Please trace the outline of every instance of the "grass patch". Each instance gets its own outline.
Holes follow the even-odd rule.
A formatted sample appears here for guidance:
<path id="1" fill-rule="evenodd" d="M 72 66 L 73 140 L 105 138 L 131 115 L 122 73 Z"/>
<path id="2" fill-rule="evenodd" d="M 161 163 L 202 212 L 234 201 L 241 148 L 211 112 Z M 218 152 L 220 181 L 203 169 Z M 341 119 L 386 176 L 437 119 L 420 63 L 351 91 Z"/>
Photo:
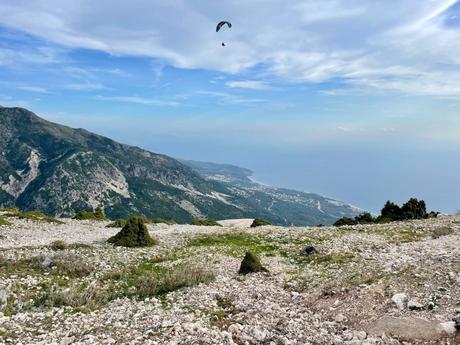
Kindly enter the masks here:
<path id="1" fill-rule="evenodd" d="M 435 239 L 440 238 L 440 237 L 449 235 L 454 233 L 454 229 L 450 227 L 439 227 L 441 228 L 437 228 L 432 231 L 432 237 Z"/>
<path id="2" fill-rule="evenodd" d="M 55 251 L 59 251 L 69 249 L 87 249 L 92 247 L 88 244 L 82 243 L 73 243 L 69 244 L 64 241 L 60 240 L 55 240 L 57 241 L 52 242 L 49 247 L 53 250 Z"/>
<path id="3" fill-rule="evenodd" d="M 397 232 L 392 239 L 394 242 L 398 242 L 403 243 L 420 241 L 432 235 L 428 232 L 418 232 L 411 230 L 403 230 Z"/>
<path id="4" fill-rule="evenodd" d="M 5 218 L 0 217 L 0 226 L 7 226 L 11 225 L 11 223 L 4 219 Z"/>
<path id="5" fill-rule="evenodd" d="M 244 232 L 227 232 L 227 233 L 199 235 L 189 240 L 188 246 L 197 247 L 217 247 L 226 248 L 225 253 L 234 256 L 240 257 L 242 253 L 249 251 L 255 254 L 259 254 L 263 253 L 268 254 L 278 254 L 283 256 L 287 255 L 285 251 L 280 248 L 274 241 L 267 240 L 262 237 Z"/>
<path id="6" fill-rule="evenodd" d="M 87 310 L 93 310 L 107 303 L 110 298 L 110 293 L 100 287 L 96 282 L 89 285 L 85 283 L 81 284 L 74 284 L 69 287 L 63 288 L 53 285 L 46 285 L 42 286 L 42 292 L 34 299 L 33 303 L 35 307 L 41 307 L 50 308 L 68 306 L 75 308 L 84 308 Z"/>
<path id="7" fill-rule="evenodd" d="M 65 223 L 40 211 L 23 211 L 16 209 L 11 209 L 2 215 L 4 216 L 2 217 L 7 217 L 37 221 L 59 224 L 63 224 Z"/>
<path id="8" fill-rule="evenodd" d="M 124 296 L 144 299 L 148 297 L 163 296 L 168 293 L 182 288 L 195 286 L 201 283 L 208 283 L 215 279 L 213 272 L 197 266 L 180 265 L 170 268 L 166 268 L 151 261 L 144 261 L 138 265 L 125 270 L 120 270 L 106 274 L 102 279 L 107 280 L 111 279 L 117 281 L 121 287 L 121 292 L 118 293 L 119 297 Z"/>
<path id="9" fill-rule="evenodd" d="M 347 264 L 353 260 L 354 255 L 350 253 L 332 253 L 328 254 L 319 254 L 311 256 L 298 258 L 301 262 L 309 263 L 314 265 L 329 266 L 337 265 L 341 266 Z"/>
<path id="10" fill-rule="evenodd" d="M 94 271 L 94 266 L 76 255 L 72 254 L 62 254 L 54 256 L 51 260 L 51 265 L 52 273 L 57 275 L 66 276 L 74 278 L 80 277 L 84 277 L 88 275 Z"/>

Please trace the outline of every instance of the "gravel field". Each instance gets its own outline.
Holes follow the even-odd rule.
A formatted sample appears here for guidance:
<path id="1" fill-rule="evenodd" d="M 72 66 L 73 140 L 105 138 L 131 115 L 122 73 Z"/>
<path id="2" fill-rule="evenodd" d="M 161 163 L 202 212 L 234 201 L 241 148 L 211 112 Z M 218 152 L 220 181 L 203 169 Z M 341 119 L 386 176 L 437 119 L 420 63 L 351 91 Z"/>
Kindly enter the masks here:
<path id="1" fill-rule="evenodd" d="M 222 220 L 222 227 L 156 224 L 147 226 L 150 234 L 160 242 L 156 246 L 138 249 L 115 247 L 105 242 L 120 228 L 105 228 L 108 222 L 82 221 L 63 219 L 64 224 L 9 218 L 11 225 L 0 226 L 0 344 L 326 344 L 362 345 L 393 344 L 459 344 L 460 309 L 460 217 L 442 216 L 436 219 L 366 226 L 324 227 L 282 227 L 268 226 L 249 228 L 250 220 Z M 257 254 L 269 272 L 238 276 L 239 265 L 247 250 Z M 309 256 L 303 254 L 305 246 L 314 246 L 319 253 Z"/>

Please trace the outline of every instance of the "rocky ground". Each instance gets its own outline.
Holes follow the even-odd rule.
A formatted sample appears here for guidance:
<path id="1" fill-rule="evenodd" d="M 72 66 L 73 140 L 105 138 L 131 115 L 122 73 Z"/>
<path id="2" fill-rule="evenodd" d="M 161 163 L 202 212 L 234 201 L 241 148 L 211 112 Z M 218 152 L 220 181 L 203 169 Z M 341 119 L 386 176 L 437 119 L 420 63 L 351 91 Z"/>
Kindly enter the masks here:
<path id="1" fill-rule="evenodd" d="M 138 249 L 120 248 L 107 244 L 106 240 L 121 229 L 106 228 L 107 222 L 63 220 L 64 225 L 25 219 L 8 219 L 13 225 L 0 226 L 0 344 L 328 344 L 460 344 L 460 338 L 454 319 L 460 316 L 460 217 L 445 216 L 435 219 L 378 225 L 329 228 L 264 226 L 256 229 L 249 228 L 250 220 L 225 221 L 222 227 L 179 225 L 148 225 L 149 232 L 160 243 L 153 247 Z M 269 272 L 238 276 L 239 265 L 247 250 L 257 254 Z M 314 246 L 319 252 L 309 257 L 301 253 L 306 246 Z"/>

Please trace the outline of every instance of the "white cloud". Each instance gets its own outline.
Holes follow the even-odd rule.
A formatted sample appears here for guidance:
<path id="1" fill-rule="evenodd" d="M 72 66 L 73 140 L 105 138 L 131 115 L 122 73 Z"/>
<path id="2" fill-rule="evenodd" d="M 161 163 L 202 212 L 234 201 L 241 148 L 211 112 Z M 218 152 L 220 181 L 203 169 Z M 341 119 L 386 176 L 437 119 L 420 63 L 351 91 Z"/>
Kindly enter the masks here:
<path id="1" fill-rule="evenodd" d="M 44 88 L 35 86 L 17 86 L 16 89 L 17 89 L 29 92 L 38 93 L 48 93 L 48 90 Z"/>
<path id="2" fill-rule="evenodd" d="M 240 95 L 236 95 L 228 93 L 223 92 L 205 91 L 198 91 L 195 93 L 199 94 L 219 98 L 222 103 L 227 104 L 251 104 L 265 102 L 267 101 L 265 99 L 244 97 Z"/>
<path id="3" fill-rule="evenodd" d="M 97 95 L 93 99 L 104 101 L 118 102 L 138 104 L 145 105 L 170 106 L 175 106 L 179 104 L 178 102 L 174 101 L 167 101 L 156 99 L 142 97 L 134 96 L 107 96 Z"/>
<path id="4" fill-rule="evenodd" d="M 245 80 L 243 81 L 230 81 L 225 84 L 227 87 L 232 88 L 252 89 L 255 90 L 266 90 L 270 89 L 270 87 L 267 83 L 263 81 Z"/>
<path id="5" fill-rule="evenodd" d="M 77 91 L 86 91 L 103 90 L 108 88 L 99 83 L 76 83 L 74 84 L 69 84 L 64 87 L 67 89 Z"/>
<path id="6" fill-rule="evenodd" d="M 318 83 L 332 81 L 346 84 L 350 91 L 366 89 L 412 94 L 460 98 L 458 83 L 460 72 L 460 27 L 444 25 L 444 20 L 448 17 L 457 0 L 415 0 L 393 1 L 343 0 L 293 0 L 288 3 L 280 0 L 253 1 L 233 0 L 224 1 L 190 2 L 179 0 L 136 1 L 135 5 L 125 1 L 90 1 L 66 2 L 59 0 L 3 0 L 0 5 L 0 24 L 24 31 L 65 47 L 95 49 L 113 54 L 151 57 L 179 68 L 206 69 L 245 75 L 252 68 L 259 70 L 262 76 L 278 77 L 285 81 L 308 83 Z M 233 28 L 216 33 L 214 29 L 216 22 L 221 17 L 233 22 Z M 0 64 L 12 61 L 11 51 L 0 50 Z M 50 58 L 39 54 L 31 59 Z M 226 41 L 227 47 L 221 47 L 220 41 Z M 156 74 L 161 77 L 161 67 Z"/>

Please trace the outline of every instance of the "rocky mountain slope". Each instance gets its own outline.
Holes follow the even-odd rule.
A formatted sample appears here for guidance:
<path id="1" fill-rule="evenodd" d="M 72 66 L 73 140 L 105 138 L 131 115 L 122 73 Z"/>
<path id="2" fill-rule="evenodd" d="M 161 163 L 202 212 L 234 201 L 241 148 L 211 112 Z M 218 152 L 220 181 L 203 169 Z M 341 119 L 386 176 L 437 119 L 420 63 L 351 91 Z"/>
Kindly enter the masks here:
<path id="1" fill-rule="evenodd" d="M 285 192 L 282 199 L 291 200 L 284 204 L 273 195 L 281 191 L 251 187 L 246 189 L 202 176 L 190 167 L 170 157 L 122 144 L 82 129 L 75 129 L 49 122 L 22 108 L 0 108 L 0 206 L 15 206 L 27 210 L 41 210 L 52 215 L 69 216 L 82 209 L 90 209 L 99 204 L 103 205 L 107 214 L 114 218 L 136 213 L 142 214 L 150 218 L 159 217 L 184 222 L 197 218 L 245 218 L 264 217 L 277 224 L 303 224 L 330 223 L 338 217 L 355 214 L 355 210 L 347 205 L 333 201 L 336 207 L 329 203 L 308 202 L 307 197 L 302 194 L 297 198 L 295 193 Z"/>
<path id="2" fill-rule="evenodd" d="M 266 226 L 254 229 L 247 226 L 248 222 L 225 222 L 223 227 L 180 225 L 147 225 L 151 236 L 159 241 L 158 245 L 145 248 L 114 248 L 106 240 L 121 229 L 105 228 L 106 223 L 63 219 L 64 224 L 59 224 L 8 218 L 12 225 L 0 227 L 0 344 L 211 344 L 238 345 L 242 344 L 319 345 L 329 344 L 358 345 L 459 344 L 460 338 L 460 217 L 442 216 L 437 219 L 335 228 L 283 227 Z M 247 251 L 255 252 L 269 272 L 238 275 L 239 264 Z M 306 246 L 315 246 L 317 253 L 310 256 L 304 255 Z"/>

